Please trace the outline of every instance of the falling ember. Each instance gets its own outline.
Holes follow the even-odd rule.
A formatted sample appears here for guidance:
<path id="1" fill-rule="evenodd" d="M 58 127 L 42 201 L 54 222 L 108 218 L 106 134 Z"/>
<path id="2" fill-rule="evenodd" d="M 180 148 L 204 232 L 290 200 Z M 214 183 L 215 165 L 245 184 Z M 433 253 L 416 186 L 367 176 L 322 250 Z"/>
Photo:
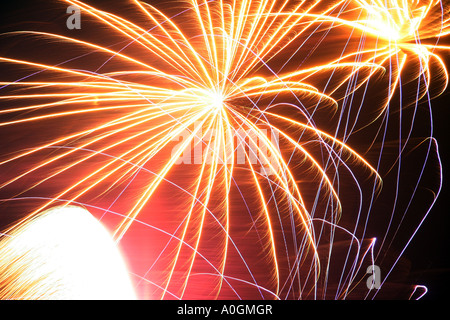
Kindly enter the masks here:
<path id="1" fill-rule="evenodd" d="M 107 231 L 87 210 L 79 207 L 70 206 L 62 207 L 50 209 L 38 215 L 2 236 L 0 243 L 0 299 L 22 300 L 34 299 L 50 299 L 54 300 L 71 299 L 95 300 L 114 299 L 136 299 L 126 266 L 116 245 Z"/>

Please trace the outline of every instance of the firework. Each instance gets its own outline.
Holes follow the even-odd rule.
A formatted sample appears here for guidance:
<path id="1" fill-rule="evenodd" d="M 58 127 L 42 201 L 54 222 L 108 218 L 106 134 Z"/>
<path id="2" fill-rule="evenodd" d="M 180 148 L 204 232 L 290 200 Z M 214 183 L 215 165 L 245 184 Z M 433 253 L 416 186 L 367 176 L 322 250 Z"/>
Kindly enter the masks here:
<path id="1" fill-rule="evenodd" d="M 360 239 L 337 223 L 344 213 L 340 190 L 342 171 L 361 190 L 360 179 L 369 179 L 373 198 L 381 186 L 381 176 L 375 167 L 346 142 L 352 131 L 338 138 L 338 131 L 326 130 L 317 124 L 317 113 L 337 114 L 375 78 L 387 73 L 388 95 L 374 121 L 387 110 L 397 89 L 402 86 L 401 75 L 410 56 L 421 65 L 411 77 L 420 83 L 415 101 L 425 97 L 430 86 L 432 61 L 436 61 L 444 80 L 441 93 L 447 85 L 447 73 L 443 61 L 433 50 L 449 48 L 435 44 L 422 44 L 418 39 L 442 36 L 447 30 L 424 28 L 424 22 L 433 10 L 432 3 L 409 10 L 405 3 L 338 2 L 328 7 L 321 2 L 233 1 L 186 1 L 184 10 L 160 9 L 145 2 L 131 1 L 126 14 L 113 14 L 80 1 L 68 1 L 64 4 L 77 6 L 92 25 L 105 29 L 112 42 L 84 40 L 65 35 L 39 31 L 20 31 L 12 34 L 53 41 L 81 52 L 74 57 L 47 63 L 10 57 L 0 57 L 0 63 L 26 69 L 26 75 L 18 79 L 2 82 L 0 130 L 13 133 L 19 126 L 43 132 L 2 158 L 0 165 L 6 173 L 0 183 L 7 203 L 24 202 L 26 216 L 3 233 L 7 236 L 24 227 L 43 211 L 61 204 L 86 206 L 112 229 L 115 241 L 125 247 L 152 247 L 145 263 L 135 274 L 152 288 L 147 295 L 152 298 L 243 297 L 256 294 L 263 298 L 315 298 L 329 294 L 332 264 L 330 257 L 336 233 L 341 233 L 350 243 L 338 287 L 333 289 L 337 297 L 343 297 L 351 291 L 365 262 L 373 261 L 374 239 Z M 372 39 L 356 49 L 345 48 L 322 59 L 299 59 L 298 55 L 306 52 L 310 42 L 324 45 L 331 36 L 322 35 L 341 30 Z M 144 239 L 140 230 L 144 227 L 156 235 Z M 255 243 L 255 248 L 243 247 L 246 242 Z"/>
<path id="2" fill-rule="evenodd" d="M 310 14 L 311 18 L 315 24 L 331 24 L 331 28 L 341 29 L 344 33 L 351 33 L 350 37 L 356 40 L 356 48 L 350 45 L 341 52 L 341 56 L 336 62 L 350 59 L 354 61 L 375 63 L 385 67 L 387 71 L 386 91 L 387 95 L 380 107 L 378 116 L 384 113 L 395 95 L 401 87 L 410 86 L 412 102 L 400 96 L 401 105 L 415 104 L 426 96 L 443 94 L 448 84 L 448 73 L 441 54 L 448 54 L 449 46 L 439 44 L 441 37 L 448 33 L 448 10 L 441 1 L 360 1 L 338 2 L 327 15 L 317 14 Z M 432 88 L 432 83 L 437 84 L 437 88 Z M 414 82 L 412 86 L 408 84 Z"/>
<path id="3" fill-rule="evenodd" d="M 131 299 L 135 298 L 127 270 L 115 245 L 108 233 L 87 211 L 78 207 L 59 207 L 47 211 L 27 221 L 26 225 L 16 229 L 7 236 L 2 238 L 0 246 L 2 261 L 0 295 L 2 299 L 14 300 L 58 299 Z"/>

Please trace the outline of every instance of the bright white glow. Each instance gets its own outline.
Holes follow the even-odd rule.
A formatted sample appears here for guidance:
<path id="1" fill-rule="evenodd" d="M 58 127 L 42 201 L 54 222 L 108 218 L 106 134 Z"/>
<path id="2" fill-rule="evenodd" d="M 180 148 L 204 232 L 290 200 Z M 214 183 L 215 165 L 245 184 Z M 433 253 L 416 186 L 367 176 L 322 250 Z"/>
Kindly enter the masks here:
<path id="1" fill-rule="evenodd" d="M 380 37 L 381 37 L 387 40 L 396 42 L 401 40 L 402 36 L 402 35 L 398 29 L 398 26 L 392 21 L 388 20 L 384 20 L 383 17 L 375 16 L 376 17 L 372 17 L 372 19 L 367 22 L 369 27 L 376 31 L 372 32 Z"/>
<path id="2" fill-rule="evenodd" d="M 224 98 L 220 92 L 218 92 L 212 91 L 207 94 L 208 103 L 210 104 L 213 109 L 218 110 L 222 109 L 223 108 Z"/>
<path id="3" fill-rule="evenodd" d="M 13 292 L 11 299 L 74 299 L 78 300 L 117 299 L 136 299 L 135 294 L 124 262 L 117 247 L 107 231 L 87 210 L 79 207 L 69 206 L 53 208 L 32 219 L 18 229 L 13 231 L 0 248 L 2 264 L 9 260 L 8 270 L 13 274 L 15 280 L 8 285 L 14 287 L 8 292 Z M 17 296 L 19 293 L 24 296 Z"/>

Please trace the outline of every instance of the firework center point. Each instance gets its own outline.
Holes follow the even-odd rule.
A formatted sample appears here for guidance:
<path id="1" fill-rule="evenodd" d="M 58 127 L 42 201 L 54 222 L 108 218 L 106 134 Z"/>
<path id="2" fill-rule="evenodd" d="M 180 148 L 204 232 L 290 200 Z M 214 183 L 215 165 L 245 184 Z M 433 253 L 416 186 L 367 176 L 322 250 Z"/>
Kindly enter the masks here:
<path id="1" fill-rule="evenodd" d="M 209 92 L 208 93 L 208 104 L 212 109 L 219 110 L 223 108 L 225 99 L 221 92 L 215 91 L 211 91 Z"/>

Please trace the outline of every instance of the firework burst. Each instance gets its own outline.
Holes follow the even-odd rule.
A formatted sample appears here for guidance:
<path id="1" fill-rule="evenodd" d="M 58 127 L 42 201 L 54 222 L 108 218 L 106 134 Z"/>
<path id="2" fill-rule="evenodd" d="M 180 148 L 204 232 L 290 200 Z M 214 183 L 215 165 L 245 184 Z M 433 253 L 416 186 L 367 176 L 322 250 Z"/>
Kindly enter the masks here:
<path id="1" fill-rule="evenodd" d="M 152 288 L 144 294 L 152 298 L 245 297 L 243 286 L 263 298 L 315 298 L 326 295 L 330 274 L 331 240 L 326 249 L 318 249 L 325 228 L 333 235 L 342 231 L 351 241 L 346 264 L 350 266 L 335 292 L 338 298 L 350 292 L 364 261 L 373 258 L 374 241 L 359 239 L 338 224 L 343 208 L 339 187 L 341 171 L 346 171 L 358 187 L 360 182 L 351 168 L 365 168 L 375 194 L 381 185 L 381 177 L 375 168 L 345 141 L 349 134 L 342 139 L 317 125 L 314 114 L 324 110 L 333 115 L 377 75 L 388 74 L 388 95 L 381 109 L 385 113 L 400 83 L 407 59 L 415 59 L 421 66 L 411 77 L 422 83 L 417 100 L 429 93 L 432 60 L 436 62 L 444 81 L 441 92 L 447 84 L 447 73 L 443 61 L 433 50 L 449 48 L 435 44 L 422 44 L 420 39 L 438 37 L 446 33 L 446 28 L 430 29 L 425 23 L 430 15 L 437 19 L 432 3 L 422 6 L 393 2 L 389 4 L 341 1 L 327 7 L 322 2 L 234 1 L 186 1 L 183 9 L 173 13 L 173 8 L 160 9 L 145 2 L 131 0 L 125 13 L 119 15 L 99 9 L 85 2 L 66 0 L 64 4 L 77 6 L 93 26 L 100 26 L 115 41 L 83 40 L 67 35 L 38 31 L 20 31 L 12 34 L 55 42 L 81 52 L 74 57 L 50 63 L 0 56 L 0 63 L 27 70 L 22 78 L 1 82 L 1 129 L 10 132 L 23 127 L 44 132 L 1 158 L 0 165 L 5 172 L 0 185 L 7 203 L 23 201 L 29 213 L 4 234 L 20 229 L 41 212 L 57 205 L 81 205 L 90 209 L 111 227 L 115 240 L 126 247 L 143 226 L 158 235 L 142 241 L 154 241 L 154 248 L 135 276 Z M 341 29 L 355 31 L 374 39 L 355 51 L 339 51 L 320 63 L 297 62 L 296 55 L 317 32 L 317 26 L 328 32 Z M 254 247 L 242 249 L 246 241 L 255 243 Z"/>

